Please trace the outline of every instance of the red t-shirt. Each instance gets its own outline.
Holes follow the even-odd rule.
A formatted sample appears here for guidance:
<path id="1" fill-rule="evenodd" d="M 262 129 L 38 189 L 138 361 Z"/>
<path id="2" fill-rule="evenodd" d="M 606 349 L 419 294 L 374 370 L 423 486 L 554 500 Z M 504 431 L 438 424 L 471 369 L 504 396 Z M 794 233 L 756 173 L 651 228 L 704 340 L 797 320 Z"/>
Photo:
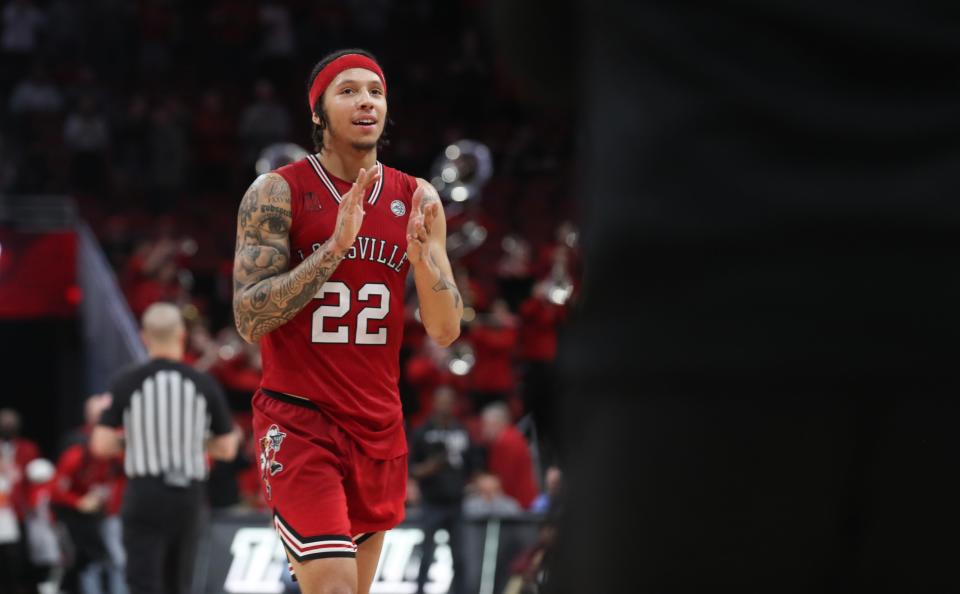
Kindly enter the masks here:
<path id="1" fill-rule="evenodd" d="M 530 297 L 521 304 L 519 311 L 521 319 L 520 344 L 520 354 L 522 359 L 529 361 L 551 362 L 556 358 L 557 350 L 557 326 L 563 318 L 565 311 L 564 307 L 550 302 L 545 299 L 536 297 Z"/>
<path id="2" fill-rule="evenodd" d="M 506 494 L 518 501 L 523 508 L 528 508 L 536 497 L 538 493 L 534 475 L 532 460 L 527 442 L 521 433 L 515 428 L 511 426 L 503 430 L 497 438 L 488 445 L 488 470 L 499 478 L 503 489 Z"/>
<path id="3" fill-rule="evenodd" d="M 472 328 L 469 335 L 469 339 L 474 348 L 476 363 L 471 373 L 473 389 L 483 392 L 508 392 L 514 389 L 515 383 L 515 376 L 513 366 L 513 353 L 517 338 L 517 328 L 507 326 L 501 327 L 479 325 Z"/>
<path id="4" fill-rule="evenodd" d="M 209 369 L 209 373 L 215 377 L 226 390 L 254 393 L 261 383 L 261 372 L 252 366 L 245 355 L 240 354 L 227 361 L 219 360 Z"/>
<path id="5" fill-rule="evenodd" d="M 355 244 L 317 294 L 315 299 L 289 322 L 261 338 L 263 366 L 261 387 L 310 399 L 351 436 L 370 457 L 388 459 L 407 453 L 399 394 L 399 352 L 403 337 L 405 281 L 409 267 L 406 254 L 406 227 L 417 180 L 399 171 L 379 164 L 382 178 L 368 191 L 364 204 L 366 214 Z M 341 197 L 352 185 L 327 173 L 313 156 L 276 170 L 290 186 L 293 223 L 289 235 L 292 254 L 290 266 L 296 266 L 332 236 Z"/>
<path id="6" fill-rule="evenodd" d="M 102 489 L 107 498 L 104 512 L 111 516 L 119 513 L 125 481 L 121 458 L 104 459 L 95 457 L 87 450 L 86 443 L 71 445 L 63 453 L 57 463 L 57 470 L 51 499 L 55 503 L 75 509 L 79 501 L 93 489 Z"/>

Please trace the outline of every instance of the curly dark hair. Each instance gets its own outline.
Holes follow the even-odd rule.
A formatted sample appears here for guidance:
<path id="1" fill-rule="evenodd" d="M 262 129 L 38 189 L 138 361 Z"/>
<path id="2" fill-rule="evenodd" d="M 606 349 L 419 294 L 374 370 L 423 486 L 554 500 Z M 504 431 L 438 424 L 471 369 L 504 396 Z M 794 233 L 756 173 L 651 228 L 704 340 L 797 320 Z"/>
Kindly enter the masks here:
<path id="1" fill-rule="evenodd" d="M 380 63 L 371 52 L 361 49 L 343 49 L 331 53 L 322 58 L 313 68 L 306 82 L 306 86 L 308 97 L 313 82 L 319 73 L 331 62 L 342 56 L 350 54 L 358 54 Z M 323 132 L 329 124 L 328 118 L 323 105 L 323 94 L 312 107 L 313 113 L 317 115 L 320 120 L 319 124 L 311 122 L 312 127 L 311 136 L 316 154 L 324 149 L 323 138 Z M 388 146 L 387 129 L 394 122 L 387 116 L 385 123 L 384 130 L 377 142 L 378 150 Z"/>

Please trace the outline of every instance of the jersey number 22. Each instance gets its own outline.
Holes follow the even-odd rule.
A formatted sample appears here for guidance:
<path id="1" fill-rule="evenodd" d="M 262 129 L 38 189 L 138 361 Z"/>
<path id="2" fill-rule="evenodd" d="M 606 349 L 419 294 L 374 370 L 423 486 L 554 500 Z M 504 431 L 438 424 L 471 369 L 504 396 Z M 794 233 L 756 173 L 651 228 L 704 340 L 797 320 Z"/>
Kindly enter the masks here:
<path id="1" fill-rule="evenodd" d="M 335 319 L 344 317 L 349 311 L 351 306 L 351 290 L 345 283 L 337 281 L 328 281 L 320 289 L 314 297 L 319 300 L 330 294 L 336 294 L 338 298 L 336 304 L 322 305 L 313 313 L 312 326 L 312 342 L 330 344 L 350 344 L 350 329 L 348 325 L 340 325 L 331 330 L 325 330 L 325 319 Z M 390 301 L 390 291 L 386 285 L 378 283 L 369 283 L 362 286 L 356 295 L 359 302 L 366 302 L 377 295 L 381 298 L 379 306 L 369 306 L 362 309 L 357 315 L 356 334 L 354 343 L 360 345 L 385 345 L 387 341 L 387 328 L 381 328 L 374 332 L 368 331 L 369 321 L 385 319 L 389 311 Z"/>

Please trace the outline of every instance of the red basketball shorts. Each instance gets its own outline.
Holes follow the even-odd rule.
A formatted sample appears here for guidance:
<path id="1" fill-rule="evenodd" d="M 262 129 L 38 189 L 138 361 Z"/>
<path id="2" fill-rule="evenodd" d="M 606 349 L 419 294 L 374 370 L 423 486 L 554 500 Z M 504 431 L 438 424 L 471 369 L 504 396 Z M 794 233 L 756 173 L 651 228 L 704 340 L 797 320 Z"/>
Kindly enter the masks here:
<path id="1" fill-rule="evenodd" d="M 258 390 L 253 399 L 253 429 L 258 442 L 260 473 L 267 501 L 273 510 L 275 527 L 288 553 L 298 561 L 331 557 L 354 557 L 357 545 L 375 532 L 391 529 L 401 522 L 404 516 L 407 475 L 407 454 L 386 461 L 368 457 L 354 440 L 311 402 L 277 393 Z"/>

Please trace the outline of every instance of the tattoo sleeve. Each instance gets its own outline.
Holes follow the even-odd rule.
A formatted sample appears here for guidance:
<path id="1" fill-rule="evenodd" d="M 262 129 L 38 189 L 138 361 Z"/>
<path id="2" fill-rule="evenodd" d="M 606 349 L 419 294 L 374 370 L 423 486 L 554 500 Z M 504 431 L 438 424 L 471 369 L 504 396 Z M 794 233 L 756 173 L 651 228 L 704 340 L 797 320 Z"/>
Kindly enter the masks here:
<path id="1" fill-rule="evenodd" d="M 234 268 L 233 308 L 236 327 L 245 340 L 252 342 L 289 321 L 307 305 L 343 259 L 343 254 L 336 251 L 329 240 L 297 266 L 289 270 L 290 256 L 289 233 L 292 222 L 290 187 L 278 174 L 270 173 L 259 177 L 247 191 L 239 207 Z"/>

